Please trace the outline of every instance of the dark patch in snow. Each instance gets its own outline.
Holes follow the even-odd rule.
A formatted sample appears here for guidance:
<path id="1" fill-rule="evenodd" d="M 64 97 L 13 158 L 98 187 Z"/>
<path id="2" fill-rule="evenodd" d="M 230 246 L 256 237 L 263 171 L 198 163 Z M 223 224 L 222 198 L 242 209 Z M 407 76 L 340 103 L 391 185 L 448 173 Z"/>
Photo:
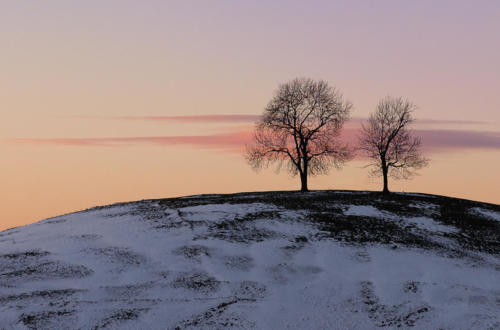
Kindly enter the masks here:
<path id="1" fill-rule="evenodd" d="M 377 192 L 354 192 L 350 194 L 340 194 L 334 191 L 326 191 L 319 193 L 312 194 L 290 193 L 263 193 L 255 194 L 254 202 L 262 202 L 271 203 L 289 210 L 307 210 L 310 216 L 306 216 L 310 221 L 319 223 L 325 231 L 330 233 L 329 237 L 342 241 L 358 243 L 376 242 L 387 244 L 394 242 L 404 246 L 432 249 L 442 249 L 439 243 L 427 239 L 425 232 L 421 235 L 402 228 L 395 222 L 369 217 L 354 217 L 344 216 L 339 205 L 370 205 L 381 211 L 390 212 L 400 217 L 418 217 L 424 214 L 445 225 L 454 226 L 459 229 L 460 233 L 443 233 L 443 237 L 450 237 L 457 240 L 463 248 L 494 254 L 500 254 L 500 222 L 467 211 L 474 207 L 482 207 L 491 211 L 500 213 L 500 206 L 496 205 L 440 196 L 413 194 L 391 194 L 387 196 Z M 416 205 L 431 202 L 438 207 L 434 212 L 425 211 Z M 238 195 L 228 195 L 222 197 L 225 202 L 238 200 Z M 458 257 L 463 256 L 459 250 L 450 251 Z"/>
<path id="2" fill-rule="evenodd" d="M 362 298 L 370 318 L 374 320 L 379 327 L 393 327 L 414 326 L 417 321 L 425 316 L 424 314 L 430 311 L 430 307 L 425 305 L 415 306 L 411 306 L 407 304 L 392 305 L 392 306 L 381 304 L 378 297 L 375 293 L 373 283 L 369 281 L 365 281 L 361 283 L 361 292 Z"/>
<path id="3" fill-rule="evenodd" d="M 481 251 L 497 255 L 500 254 L 500 222 L 491 219 L 485 216 L 479 214 L 475 214 L 468 211 L 472 203 L 460 203 L 459 200 L 450 199 L 446 204 L 442 203 L 440 221 L 446 224 L 452 225 L 460 229 L 460 233 L 445 235 L 454 239 L 465 249 Z M 495 211 L 500 213 L 500 208 Z"/>
<path id="4" fill-rule="evenodd" d="M 137 266 L 145 262 L 146 258 L 143 256 L 134 252 L 127 248 L 115 247 L 108 247 L 104 248 L 91 248 L 87 250 L 96 255 L 106 257 L 111 263 L 115 263 L 124 266 Z"/>
<path id="5" fill-rule="evenodd" d="M 25 251 L 27 252 L 22 252 L 6 254 L 0 255 L 0 259 L 8 259 L 23 260 L 29 258 L 38 258 L 46 256 L 50 254 L 49 252 L 43 251 Z"/>
<path id="6" fill-rule="evenodd" d="M 200 261 L 201 256 L 205 256 L 209 257 L 210 255 L 210 250 L 208 247 L 201 245 L 188 245 L 177 248 L 171 252 L 176 255 L 181 255 L 189 259 L 194 259 L 198 261 Z"/>
<path id="7" fill-rule="evenodd" d="M 71 236 L 71 238 L 78 239 L 78 240 L 91 241 L 95 241 L 103 237 L 101 236 L 103 235 L 93 234 L 84 234 L 76 236 Z"/>
<path id="8" fill-rule="evenodd" d="M 292 244 L 288 245 L 285 246 L 281 248 L 288 256 L 292 256 L 304 248 L 309 241 L 307 237 L 302 235 L 298 236 L 294 239 Z"/>
<path id="9" fill-rule="evenodd" d="M 4 296 L 0 296 L 0 303 L 7 303 L 16 301 L 33 300 L 37 300 L 41 299 L 46 300 L 63 299 L 78 293 L 87 291 L 88 290 L 66 289 L 58 289 L 54 290 L 42 290 L 38 291 L 26 292 L 20 294 Z"/>
<path id="10" fill-rule="evenodd" d="M 33 251 L 18 252 L 0 255 L 0 270 L 3 274 L 8 271 L 13 271 L 18 270 L 28 265 L 32 265 L 38 262 L 50 254 L 50 252 L 33 250 Z"/>
<path id="11" fill-rule="evenodd" d="M 191 290 L 202 293 L 209 293 L 217 291 L 221 285 L 221 281 L 218 280 L 214 277 L 203 271 L 196 271 L 192 272 L 185 272 L 180 274 L 176 279 L 170 283 L 173 288 L 183 288 Z"/>
<path id="12" fill-rule="evenodd" d="M 93 327 L 94 330 L 107 328 L 111 327 L 115 327 L 125 322 L 138 319 L 142 313 L 149 311 L 148 308 L 139 309 L 122 309 L 115 311 L 109 316 L 100 321 L 99 324 Z"/>
<path id="13" fill-rule="evenodd" d="M 397 222 L 373 217 L 363 216 L 352 216 L 325 214 L 312 214 L 311 217 L 314 221 L 320 224 L 320 229 L 324 232 L 320 237 L 325 237 L 323 234 L 328 233 L 326 236 L 340 241 L 352 243 L 380 243 L 393 245 L 397 243 L 404 246 L 431 249 L 440 249 L 444 248 L 440 243 L 429 240 L 428 238 L 417 234 L 399 226 Z"/>
<path id="14" fill-rule="evenodd" d="M 194 239 L 217 239 L 232 242 L 244 243 L 259 242 L 274 238 L 281 237 L 278 233 L 265 228 L 259 228 L 252 223 L 245 223 L 246 220 L 236 219 L 234 220 L 228 220 L 217 223 L 210 224 L 206 234 L 197 235 Z"/>
<path id="15" fill-rule="evenodd" d="M 45 311 L 33 313 L 23 313 L 20 317 L 19 322 L 26 326 L 30 329 L 51 329 L 55 328 L 60 329 L 71 329 L 70 326 L 61 327 L 62 324 L 70 324 L 76 310 L 57 310 L 55 311 Z"/>
<path id="16" fill-rule="evenodd" d="M 267 286 L 261 283 L 254 281 L 242 281 L 237 284 L 233 291 L 234 296 L 238 299 L 255 300 L 259 299 L 263 299 L 267 294 Z"/>
<path id="17" fill-rule="evenodd" d="M 82 265 L 71 264 L 60 261 L 47 259 L 50 253 L 45 251 L 34 251 L 17 252 L 8 254 L 0 255 L 0 269 L 3 271 L 0 274 L 0 285 L 5 285 L 13 282 L 26 281 L 33 281 L 49 279 L 64 278 L 80 278 L 91 275 L 93 271 Z"/>
<path id="18" fill-rule="evenodd" d="M 302 235 L 295 237 L 295 242 L 298 243 L 306 243 L 308 242 L 308 238 L 305 236 Z"/>
<path id="19" fill-rule="evenodd" d="M 409 293 L 415 293 L 419 292 L 419 288 L 421 284 L 420 282 L 413 281 L 409 281 L 405 283 L 404 288 L 404 292 Z"/>
<path id="20" fill-rule="evenodd" d="M 172 328 L 176 330 L 185 329 L 245 329 L 254 328 L 255 324 L 245 319 L 243 316 L 233 312 L 228 312 L 228 309 L 233 305 L 241 301 L 240 299 L 235 299 L 223 302 L 199 315 L 194 315 L 191 319 L 180 322 Z"/>
<path id="21" fill-rule="evenodd" d="M 93 271 L 82 265 L 69 264 L 59 261 L 49 261 L 39 264 L 25 267 L 12 271 L 0 274 L 0 284 L 4 281 L 36 281 L 50 279 L 79 278 L 85 277 L 91 275 Z"/>

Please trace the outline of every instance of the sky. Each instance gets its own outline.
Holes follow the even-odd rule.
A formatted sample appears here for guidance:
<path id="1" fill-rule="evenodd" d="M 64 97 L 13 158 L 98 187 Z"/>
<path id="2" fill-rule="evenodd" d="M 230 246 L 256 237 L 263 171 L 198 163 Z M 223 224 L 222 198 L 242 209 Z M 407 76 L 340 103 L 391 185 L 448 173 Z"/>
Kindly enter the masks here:
<path id="1" fill-rule="evenodd" d="M 380 99 L 388 95 L 405 97 L 417 105 L 414 133 L 422 138 L 424 153 L 432 162 L 410 181 L 389 181 L 389 189 L 447 195 L 500 204 L 500 93 L 500 41 L 500 1 L 91 1 L 0 1 L 0 151 L 0 230 L 30 223 L 55 215 L 116 202 L 207 193 L 299 189 L 299 180 L 270 169 L 256 173 L 246 164 L 243 154 L 254 124 L 279 84 L 299 76 L 326 80 L 353 103 L 352 119 L 345 127 L 345 136 L 354 138 L 360 121 L 368 117 Z M 310 189 L 381 190 L 381 179 L 368 176 L 365 159 L 356 158 L 339 171 L 310 179 Z"/>

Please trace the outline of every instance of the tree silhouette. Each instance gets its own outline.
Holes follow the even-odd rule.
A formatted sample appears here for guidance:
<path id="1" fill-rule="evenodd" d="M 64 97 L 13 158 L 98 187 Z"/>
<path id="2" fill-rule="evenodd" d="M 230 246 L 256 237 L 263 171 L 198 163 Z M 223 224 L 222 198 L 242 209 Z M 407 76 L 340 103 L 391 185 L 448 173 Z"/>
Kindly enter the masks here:
<path id="1" fill-rule="evenodd" d="M 339 142 L 338 138 L 343 125 L 348 118 L 352 104 L 344 100 L 342 94 L 330 86 L 324 81 L 315 81 L 304 78 L 297 78 L 279 86 L 274 96 L 265 109 L 262 119 L 256 124 L 253 143 L 247 146 L 246 158 L 251 166 L 256 170 L 274 163 L 278 164 L 278 172 L 284 164 L 291 174 L 300 176 L 301 184 L 301 191 L 308 191 L 308 175 L 326 174 L 331 167 L 339 168 L 352 157 L 352 149 L 347 145 Z"/>
<path id="2" fill-rule="evenodd" d="M 360 148 L 372 159 L 372 163 L 367 166 L 372 167 L 372 175 L 383 175 L 383 193 L 389 193 L 388 184 L 388 176 L 398 179 L 402 178 L 407 179 L 415 174 L 417 170 L 428 165 L 428 159 L 422 156 L 420 152 L 421 139 L 417 137 L 412 137 L 408 128 L 414 121 L 411 114 L 416 107 L 412 103 L 401 98 L 393 98 L 388 96 L 379 102 L 374 113 L 370 115 L 367 124 L 362 124 L 361 134 L 359 138 Z"/>

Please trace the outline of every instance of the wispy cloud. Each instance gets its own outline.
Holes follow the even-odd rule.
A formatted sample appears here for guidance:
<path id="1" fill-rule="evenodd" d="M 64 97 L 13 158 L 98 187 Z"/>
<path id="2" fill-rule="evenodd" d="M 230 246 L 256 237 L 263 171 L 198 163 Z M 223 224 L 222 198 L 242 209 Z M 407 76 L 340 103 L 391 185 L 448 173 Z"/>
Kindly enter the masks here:
<path id="1" fill-rule="evenodd" d="M 442 126 L 453 125 L 459 125 L 463 126 L 470 125 L 487 125 L 491 123 L 484 121 L 459 120 L 449 120 L 427 119 L 419 119 L 415 121 L 415 125 L 419 126 L 430 125 Z M 367 120 L 367 118 L 353 117 L 348 121 L 352 124 L 358 124 L 358 125 Z"/>
<path id="2" fill-rule="evenodd" d="M 24 144 L 47 145 L 56 145 L 82 147 L 121 147 L 144 144 L 163 146 L 177 146 L 182 145 L 205 149 L 207 148 L 216 149 L 234 152 L 241 152 L 244 148 L 245 144 L 250 142 L 252 137 L 252 129 L 248 127 L 233 132 L 204 135 L 172 136 L 138 137 L 111 137 L 89 138 L 25 138 L 9 139 L 10 143 Z M 462 130 L 428 130 L 417 129 L 412 132 L 417 136 L 421 137 L 423 147 L 426 152 L 432 152 L 470 148 L 477 149 L 495 149 L 500 150 L 500 132 L 494 132 Z M 352 127 L 348 127 L 343 132 L 342 139 L 347 142 L 354 144 L 359 133 L 359 129 Z"/>
<path id="3" fill-rule="evenodd" d="M 23 138 L 9 139 L 9 142 L 14 143 L 41 145 L 53 145 L 82 147 L 120 147 L 144 144 L 166 146 L 187 145 L 199 148 L 210 148 L 231 151 L 240 151 L 244 148 L 245 144 L 251 140 L 251 131 L 247 130 L 243 130 L 230 133 L 223 133 L 207 135 L 173 136 L 137 137 L 113 137 L 91 138 Z"/>
<path id="4" fill-rule="evenodd" d="M 475 148 L 486 149 L 500 149 L 500 132 L 479 131 L 457 130 L 415 130 L 414 134 L 421 137 L 423 147 L 428 150 L 435 151 L 439 150 Z"/>
<path id="5" fill-rule="evenodd" d="M 170 121 L 192 123 L 200 122 L 211 123 L 240 123 L 244 125 L 234 126 L 228 131 L 227 127 L 219 127 L 214 134 L 203 135 L 116 137 L 74 138 L 22 138 L 8 139 L 10 143 L 22 144 L 53 145 L 83 147 L 121 147 L 144 144 L 163 146 L 177 146 L 182 145 L 197 148 L 209 148 L 232 152 L 240 152 L 244 150 L 245 144 L 251 142 L 253 126 L 251 125 L 262 117 L 258 115 L 241 115 L 235 114 L 220 115 L 213 114 L 209 115 L 175 116 L 135 116 L 113 117 L 80 117 L 84 118 L 92 118 L 118 120 L 147 121 Z M 434 152 L 469 148 L 484 149 L 500 149 L 500 132 L 486 131 L 486 127 L 480 125 L 488 123 L 477 121 L 438 120 L 423 120 L 418 121 L 416 127 L 413 131 L 415 135 L 420 136 L 425 152 Z M 352 118 L 345 126 L 341 139 L 355 146 L 363 118 Z M 455 125 L 459 125 L 463 129 L 456 129 Z M 482 126 L 485 130 L 476 130 Z M 470 130 L 467 125 L 471 125 Z"/>
<path id="6" fill-rule="evenodd" d="M 199 115 L 177 116 L 71 116 L 71 118 L 90 119 L 116 120 L 139 121 L 155 121 L 196 123 L 197 122 L 226 123 L 252 123 L 258 121 L 261 117 L 260 115 L 244 114 L 209 114 L 207 115 Z"/>

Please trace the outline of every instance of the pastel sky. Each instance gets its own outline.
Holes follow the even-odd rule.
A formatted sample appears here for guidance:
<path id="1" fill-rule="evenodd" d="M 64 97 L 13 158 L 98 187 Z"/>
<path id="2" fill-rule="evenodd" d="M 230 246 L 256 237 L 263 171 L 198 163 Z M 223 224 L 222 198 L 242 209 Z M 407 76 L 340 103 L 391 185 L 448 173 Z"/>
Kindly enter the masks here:
<path id="1" fill-rule="evenodd" d="M 430 166 L 411 181 L 389 181 L 391 190 L 442 194 L 500 204 L 500 68 L 500 1 L 125 1 L 34 1 L 0 1 L 0 149 L 2 153 L 0 164 L 0 230 L 33 222 L 50 216 L 114 202 L 205 193 L 298 189 L 299 180 L 270 170 L 254 173 L 241 155 L 253 127 L 279 83 L 302 76 L 325 80 L 340 90 L 354 105 L 351 121 L 346 125 L 343 138 L 354 142 L 360 121 L 368 116 L 380 98 L 389 95 L 406 97 L 418 105 L 414 134 L 421 136 L 425 153 L 431 160 Z M 365 159 L 358 157 L 343 169 L 311 180 L 311 189 L 381 189 L 380 178 L 369 178 Z"/>

